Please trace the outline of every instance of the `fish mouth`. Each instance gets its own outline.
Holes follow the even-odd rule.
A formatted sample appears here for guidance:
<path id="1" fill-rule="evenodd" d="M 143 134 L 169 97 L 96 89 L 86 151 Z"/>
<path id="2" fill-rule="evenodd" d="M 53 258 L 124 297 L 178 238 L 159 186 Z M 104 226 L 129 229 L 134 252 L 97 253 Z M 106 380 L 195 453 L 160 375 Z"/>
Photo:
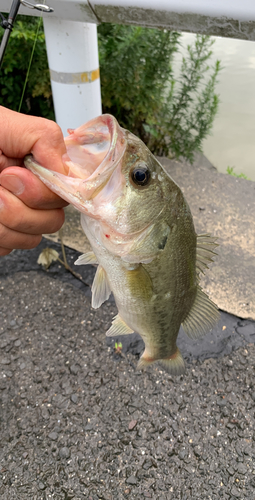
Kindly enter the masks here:
<path id="1" fill-rule="evenodd" d="M 65 138 L 67 153 L 62 157 L 64 174 L 47 169 L 40 165 L 32 155 L 25 156 L 24 165 L 37 176 L 47 187 L 69 203 L 73 205 L 81 212 L 93 214 L 93 199 L 103 188 L 108 182 L 113 172 L 121 162 L 127 146 L 127 141 L 125 132 L 119 125 L 116 119 L 112 115 L 105 114 L 94 119 L 74 130 L 69 130 L 69 136 Z"/>

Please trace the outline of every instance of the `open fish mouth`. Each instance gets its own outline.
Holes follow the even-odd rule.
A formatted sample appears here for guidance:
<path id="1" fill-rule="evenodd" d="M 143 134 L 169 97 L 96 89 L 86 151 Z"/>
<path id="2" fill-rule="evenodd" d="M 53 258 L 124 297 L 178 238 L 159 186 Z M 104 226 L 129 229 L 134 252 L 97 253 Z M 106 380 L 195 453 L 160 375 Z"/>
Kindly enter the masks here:
<path id="1" fill-rule="evenodd" d="M 59 173 L 45 168 L 37 162 L 33 155 L 27 155 L 24 161 L 26 167 L 38 177 L 54 192 L 69 203 L 73 204 L 79 211 L 84 213 L 93 212 L 92 207 L 92 200 L 103 188 L 108 182 L 113 172 L 120 163 L 125 152 L 127 143 L 125 132 L 119 125 L 114 117 L 106 114 L 96 118 L 88 122 L 77 129 L 69 131 L 69 136 L 65 138 L 67 152 L 62 158 L 65 174 Z"/>

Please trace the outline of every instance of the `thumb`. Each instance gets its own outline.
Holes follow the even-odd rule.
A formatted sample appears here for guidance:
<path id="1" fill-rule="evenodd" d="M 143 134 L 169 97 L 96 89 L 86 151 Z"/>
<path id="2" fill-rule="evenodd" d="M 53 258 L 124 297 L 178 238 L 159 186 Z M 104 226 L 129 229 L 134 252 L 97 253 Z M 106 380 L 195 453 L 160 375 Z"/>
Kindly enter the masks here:
<path id="1" fill-rule="evenodd" d="M 25 168 L 17 167 L 10 167 L 3 170 L 0 174 L 0 185 L 15 195 L 28 207 L 38 209 L 44 209 L 61 208 L 68 205 L 66 202 L 50 190 L 31 172 Z"/>

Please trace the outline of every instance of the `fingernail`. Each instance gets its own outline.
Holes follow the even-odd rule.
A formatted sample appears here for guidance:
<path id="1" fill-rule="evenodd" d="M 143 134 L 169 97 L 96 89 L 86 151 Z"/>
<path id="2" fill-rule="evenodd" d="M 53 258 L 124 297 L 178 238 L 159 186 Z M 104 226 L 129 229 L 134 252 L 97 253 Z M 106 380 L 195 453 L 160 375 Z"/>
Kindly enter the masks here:
<path id="1" fill-rule="evenodd" d="M 16 176 L 15 175 L 11 175 L 5 174 L 7 175 L 2 175 L 1 179 L 1 183 L 2 187 L 3 187 L 11 192 L 16 195 L 18 195 L 22 194 L 25 188 L 25 186 L 21 180 Z"/>

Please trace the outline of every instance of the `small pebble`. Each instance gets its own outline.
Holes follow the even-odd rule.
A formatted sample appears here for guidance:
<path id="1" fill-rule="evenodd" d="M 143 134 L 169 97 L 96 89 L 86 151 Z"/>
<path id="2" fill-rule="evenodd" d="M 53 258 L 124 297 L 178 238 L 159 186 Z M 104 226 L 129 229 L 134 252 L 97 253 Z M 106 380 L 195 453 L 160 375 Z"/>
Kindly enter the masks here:
<path id="1" fill-rule="evenodd" d="M 76 394 L 72 394 L 70 400 L 71 398 L 71 401 L 75 404 L 77 404 L 78 398 Z"/>
<path id="2" fill-rule="evenodd" d="M 59 454 L 60 458 L 66 459 L 70 457 L 70 450 L 66 447 L 62 447 L 61 449 L 60 447 Z"/>
<path id="3" fill-rule="evenodd" d="M 46 486 L 43 482 L 39 482 L 38 486 L 40 490 L 44 490 L 46 487 Z"/>
<path id="4" fill-rule="evenodd" d="M 56 432 L 52 432 L 48 435 L 51 440 L 56 441 L 58 438 L 58 434 Z"/>
<path id="5" fill-rule="evenodd" d="M 130 477 L 126 479 L 126 483 L 131 485 L 135 485 L 137 484 L 137 480 L 135 476 L 133 475 L 130 476 Z"/>
<path id="6" fill-rule="evenodd" d="M 129 430 L 133 430 L 136 426 L 137 424 L 137 420 L 131 420 L 129 423 L 128 428 Z"/>
<path id="7" fill-rule="evenodd" d="M 75 375 L 77 375 L 77 374 L 79 371 L 79 366 L 74 364 L 69 367 L 71 368 L 69 368 L 71 373 Z"/>

